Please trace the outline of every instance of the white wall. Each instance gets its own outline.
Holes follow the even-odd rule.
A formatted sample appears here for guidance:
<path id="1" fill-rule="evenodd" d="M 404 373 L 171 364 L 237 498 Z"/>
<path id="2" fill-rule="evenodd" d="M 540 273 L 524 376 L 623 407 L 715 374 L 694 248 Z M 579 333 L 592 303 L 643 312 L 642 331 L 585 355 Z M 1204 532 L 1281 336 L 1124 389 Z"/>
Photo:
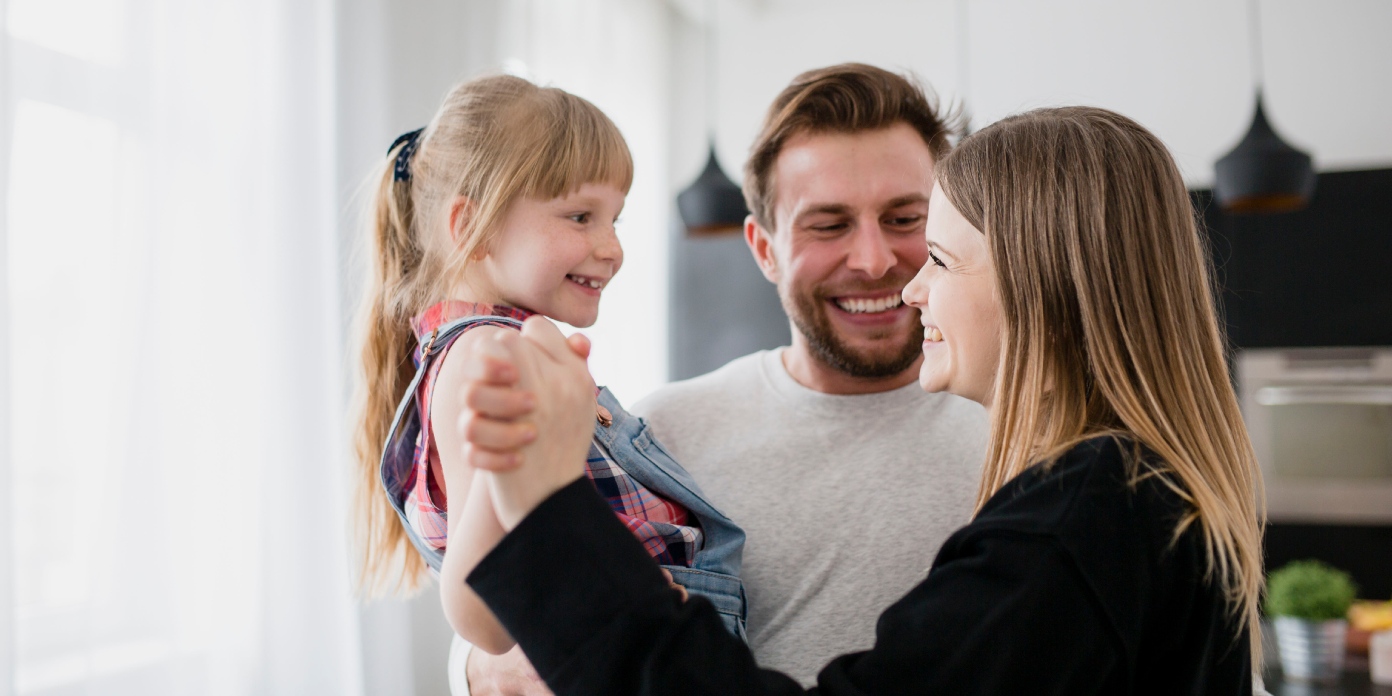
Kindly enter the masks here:
<path id="1" fill-rule="evenodd" d="M 1051 0 L 855 0 L 717 0 L 719 153 L 728 172 L 736 179 L 767 104 L 792 77 L 803 70 L 849 60 L 914 71 L 945 98 L 965 100 L 976 128 L 1020 110 L 1047 105 L 1090 104 L 1117 110 L 1141 121 L 1168 144 L 1192 186 L 1210 185 L 1213 162 L 1235 144 L 1250 122 L 1253 99 L 1249 53 L 1248 6 L 1245 0 Z M 1385 126 L 1392 109 L 1392 4 L 1381 0 L 1261 0 L 1268 116 L 1291 143 L 1311 151 L 1318 169 L 1359 169 L 1392 165 L 1392 129 Z M 673 123 L 673 177 L 678 189 L 692 179 L 702 166 L 701 120 L 688 117 Z M 701 54 L 697 42 L 674 71 L 684 104 L 701 103 Z M 959 42 L 959 14 L 966 7 L 966 43 Z"/>

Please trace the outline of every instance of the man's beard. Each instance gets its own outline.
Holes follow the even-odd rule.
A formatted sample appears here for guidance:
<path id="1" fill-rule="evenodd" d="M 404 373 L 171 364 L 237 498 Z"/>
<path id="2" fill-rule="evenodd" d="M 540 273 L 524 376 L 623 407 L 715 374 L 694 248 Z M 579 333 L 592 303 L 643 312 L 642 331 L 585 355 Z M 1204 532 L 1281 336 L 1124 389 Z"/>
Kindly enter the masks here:
<path id="1" fill-rule="evenodd" d="M 911 367 L 922 354 L 922 335 L 912 331 L 906 331 L 903 342 L 897 351 L 890 350 L 886 356 L 857 351 L 842 341 L 835 331 L 828 315 L 827 298 L 812 292 L 793 294 L 783 299 L 783 304 L 794 325 L 806 340 L 813 356 L 832 368 L 851 377 L 870 379 L 888 378 L 899 374 Z M 885 328 L 886 342 L 891 342 L 899 328 Z M 916 317 L 919 311 L 911 308 Z"/>

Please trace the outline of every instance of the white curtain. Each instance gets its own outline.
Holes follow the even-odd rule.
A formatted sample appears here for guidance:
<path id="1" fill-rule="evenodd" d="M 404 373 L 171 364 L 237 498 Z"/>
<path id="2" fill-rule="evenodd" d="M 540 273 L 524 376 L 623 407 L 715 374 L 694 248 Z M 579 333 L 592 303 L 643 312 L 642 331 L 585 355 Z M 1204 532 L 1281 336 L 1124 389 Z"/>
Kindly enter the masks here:
<path id="1" fill-rule="evenodd" d="M 182 0 L 2 0 L 0 165 L 4 170 L 4 305 L 0 313 L 0 435 L 8 435 L 0 459 L 5 536 L 0 550 L 0 694 L 361 694 L 357 612 L 349 594 L 344 525 L 345 458 L 343 352 L 334 160 L 334 6 L 330 0 L 209 2 Z"/>

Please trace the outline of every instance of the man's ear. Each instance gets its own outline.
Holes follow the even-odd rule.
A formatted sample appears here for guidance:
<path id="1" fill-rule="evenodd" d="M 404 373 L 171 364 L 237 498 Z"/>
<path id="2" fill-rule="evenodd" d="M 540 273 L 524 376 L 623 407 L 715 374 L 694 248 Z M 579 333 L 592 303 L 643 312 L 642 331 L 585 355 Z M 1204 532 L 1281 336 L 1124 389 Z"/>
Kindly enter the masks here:
<path id="1" fill-rule="evenodd" d="M 763 229 L 751 214 L 744 221 L 744 238 L 754 257 L 756 262 L 766 279 L 775 284 L 779 283 L 779 273 L 772 244 L 771 233 Z"/>
<path id="2" fill-rule="evenodd" d="M 471 221 L 476 207 L 472 200 L 464 196 L 458 196 L 451 203 L 449 209 L 449 228 L 451 241 L 456 246 L 460 245 L 464 232 Z"/>

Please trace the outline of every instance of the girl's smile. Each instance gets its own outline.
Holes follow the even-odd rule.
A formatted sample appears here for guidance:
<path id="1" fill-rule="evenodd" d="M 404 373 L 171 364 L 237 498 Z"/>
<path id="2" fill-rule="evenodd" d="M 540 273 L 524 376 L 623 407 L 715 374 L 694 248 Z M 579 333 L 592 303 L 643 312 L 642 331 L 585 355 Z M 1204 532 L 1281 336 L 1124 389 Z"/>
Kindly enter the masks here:
<path id="1" fill-rule="evenodd" d="M 580 287 L 584 292 L 591 292 L 597 297 L 606 285 L 609 279 L 600 279 L 570 274 L 565 277 Z"/>

